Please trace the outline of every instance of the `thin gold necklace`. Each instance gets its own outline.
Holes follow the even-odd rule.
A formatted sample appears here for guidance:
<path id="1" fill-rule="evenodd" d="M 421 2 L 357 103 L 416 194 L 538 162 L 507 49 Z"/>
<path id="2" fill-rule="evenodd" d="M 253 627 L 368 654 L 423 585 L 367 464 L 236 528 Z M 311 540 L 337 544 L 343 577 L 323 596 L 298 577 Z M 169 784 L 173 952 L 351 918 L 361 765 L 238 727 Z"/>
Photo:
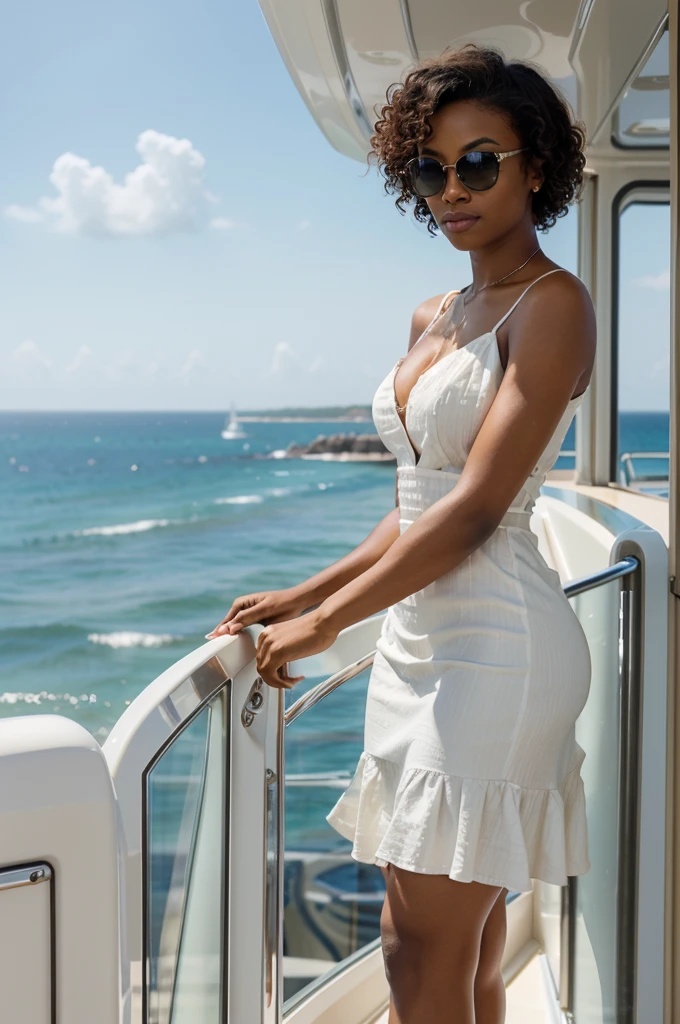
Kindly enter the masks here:
<path id="1" fill-rule="evenodd" d="M 430 369 L 439 359 L 446 343 L 451 336 L 447 328 L 451 326 L 457 328 L 465 324 L 465 297 L 461 290 L 455 297 L 448 309 L 448 322 L 443 332 L 442 341 L 434 358 L 421 374 Z M 524 263 L 499 279 L 480 287 L 476 295 L 484 289 L 500 283 L 520 270 L 540 251 L 540 245 Z M 396 410 L 401 414 L 407 409 L 408 401 L 402 406 L 397 403 L 395 392 L 394 399 Z M 404 360 L 400 359 L 397 364 L 397 369 Z"/>
<path id="2" fill-rule="evenodd" d="M 463 326 L 465 322 L 465 310 L 466 300 L 464 292 L 460 291 L 453 300 L 450 309 L 449 321 L 451 325 L 457 328 Z M 532 253 L 530 257 L 519 266 L 499 279 L 481 286 L 475 294 L 475 299 L 482 290 L 492 286 L 495 286 L 525 267 L 530 261 L 540 250 L 540 244 L 539 247 Z"/>

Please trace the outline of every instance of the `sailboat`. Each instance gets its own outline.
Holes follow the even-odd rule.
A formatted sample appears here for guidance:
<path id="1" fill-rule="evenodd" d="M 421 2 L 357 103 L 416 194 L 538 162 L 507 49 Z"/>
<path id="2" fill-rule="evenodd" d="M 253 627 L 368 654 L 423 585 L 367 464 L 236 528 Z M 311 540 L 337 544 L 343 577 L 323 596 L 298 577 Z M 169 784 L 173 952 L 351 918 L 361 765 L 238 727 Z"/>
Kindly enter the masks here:
<path id="1" fill-rule="evenodd" d="M 240 439 L 248 436 L 241 428 L 232 402 L 231 410 L 229 418 L 225 418 L 225 426 L 221 433 L 221 437 L 226 440 Z"/>

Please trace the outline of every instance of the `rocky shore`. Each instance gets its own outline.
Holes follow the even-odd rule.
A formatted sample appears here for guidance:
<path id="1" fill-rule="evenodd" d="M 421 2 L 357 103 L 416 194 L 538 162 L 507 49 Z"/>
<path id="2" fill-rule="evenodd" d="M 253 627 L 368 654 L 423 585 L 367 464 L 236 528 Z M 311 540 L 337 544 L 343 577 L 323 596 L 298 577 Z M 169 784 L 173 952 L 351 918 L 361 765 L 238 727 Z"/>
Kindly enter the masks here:
<path id="1" fill-rule="evenodd" d="M 286 457 L 295 458 L 340 461 L 394 462 L 394 457 L 385 447 L 377 434 L 350 434 L 320 435 L 308 445 L 289 445 L 286 451 Z"/>

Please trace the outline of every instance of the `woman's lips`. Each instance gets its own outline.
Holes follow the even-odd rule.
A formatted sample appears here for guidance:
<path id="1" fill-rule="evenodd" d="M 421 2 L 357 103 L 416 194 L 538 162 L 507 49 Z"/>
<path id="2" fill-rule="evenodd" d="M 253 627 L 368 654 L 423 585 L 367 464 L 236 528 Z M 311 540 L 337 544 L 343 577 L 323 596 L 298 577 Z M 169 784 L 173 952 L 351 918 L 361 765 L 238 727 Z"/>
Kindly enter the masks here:
<path id="1" fill-rule="evenodd" d="M 479 218 L 475 216 L 476 217 L 465 217 L 464 219 L 450 220 L 446 220 L 442 222 L 442 227 L 447 231 L 453 233 L 463 232 L 475 224 Z"/>

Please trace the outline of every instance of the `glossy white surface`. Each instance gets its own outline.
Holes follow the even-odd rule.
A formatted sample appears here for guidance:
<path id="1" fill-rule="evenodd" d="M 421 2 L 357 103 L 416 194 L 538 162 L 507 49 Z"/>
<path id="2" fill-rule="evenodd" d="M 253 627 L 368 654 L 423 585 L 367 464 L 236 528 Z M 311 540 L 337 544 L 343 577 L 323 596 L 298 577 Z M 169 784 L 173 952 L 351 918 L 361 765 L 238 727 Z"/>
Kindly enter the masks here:
<path id="1" fill-rule="evenodd" d="M 447 3 L 442 0 L 293 0 L 259 0 L 269 27 L 293 80 L 319 126 L 333 146 L 354 159 L 365 160 L 370 132 L 391 84 L 400 80 L 414 59 L 437 55 L 447 46 L 472 41 L 499 47 L 507 58 L 534 61 L 547 72 L 585 122 L 591 143 L 607 142 L 609 117 L 654 43 L 666 11 L 665 0 L 650 0 L 642 5 L 633 0 L 596 0 L 592 2 L 539 0 L 530 4 L 500 0 L 481 0 L 475 4 Z"/>
<path id="2" fill-rule="evenodd" d="M 51 882 L 44 882 L 36 885 L 14 888 L 0 892 L 0 987 L 3 1019 L 13 1022 L 26 1022 L 32 1024 L 52 1024 L 52 967 L 50 933 L 50 906 Z M 27 982 L 27 968 L 30 964 L 30 984 Z"/>
<path id="3" fill-rule="evenodd" d="M 657 38 L 659 29 L 666 16 L 667 6 L 666 0 L 647 0 L 643 3 L 617 0 L 593 0 L 584 27 L 575 33 L 571 59 L 578 78 L 578 112 L 588 126 L 590 141 L 597 143 L 608 128 L 609 117 L 631 80 L 637 73 Z"/>
<path id="4" fill-rule="evenodd" d="M 264 782 L 266 767 L 276 768 L 268 762 L 267 734 L 275 728 L 276 702 L 273 690 L 264 687 L 264 706 L 249 729 L 242 727 L 241 711 L 257 674 L 254 658 L 255 640 L 260 627 L 254 627 L 235 637 L 222 637 L 204 644 L 160 675 L 133 702 L 111 732 L 104 749 L 117 792 L 124 835 L 126 964 L 138 964 L 142 958 L 142 781 L 144 771 L 178 728 L 177 715 L 187 716 L 198 703 L 196 691 L 186 682 L 190 677 L 199 680 L 202 669 L 212 670 L 216 682 L 224 674 L 231 679 L 231 725 L 226 737 L 229 766 L 229 801 L 232 825 L 229 834 L 228 932 L 231 937 L 228 990 L 229 1010 L 234 1020 L 259 1020 L 261 1011 L 264 895 Z"/>
<path id="5" fill-rule="evenodd" d="M 55 877 L 56 1019 L 71 1024 L 92 1024 L 95 1007 L 97 1024 L 119 1024 L 120 993 L 118 912 L 119 898 L 115 793 L 100 746 L 80 725 L 55 715 L 0 719 L 0 867 L 46 861 L 53 867 Z M 49 932 L 38 939 L 32 934 L 46 914 L 39 904 L 50 887 L 45 883 L 27 894 L 38 898 L 38 905 L 29 909 L 20 889 L 0 893 L 0 928 L 11 927 L 13 911 L 25 917 L 24 925 L 36 942 L 34 979 L 34 956 L 16 958 L 15 990 L 44 987 L 44 961 L 49 942 Z M 7 1015 L 3 986 L 2 1020 L 12 1024 L 42 1024 L 40 1016 Z M 10 944 L 22 941 L 21 933 L 12 929 L 11 934 L 4 933 L 2 960 L 8 961 Z"/>
<path id="6" fill-rule="evenodd" d="M 352 109 L 329 35 L 321 3 L 317 0 L 261 0 L 260 6 L 286 67 L 308 108 L 328 140 L 336 149 L 357 160 L 363 160 L 367 149 L 366 133 L 359 125 Z"/>

